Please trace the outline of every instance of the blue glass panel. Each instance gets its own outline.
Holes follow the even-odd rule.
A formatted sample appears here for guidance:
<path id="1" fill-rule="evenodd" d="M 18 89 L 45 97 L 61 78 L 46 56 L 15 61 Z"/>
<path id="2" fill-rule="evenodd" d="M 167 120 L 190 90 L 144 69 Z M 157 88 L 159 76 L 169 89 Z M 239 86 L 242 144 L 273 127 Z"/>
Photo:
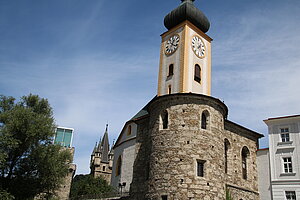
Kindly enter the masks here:
<path id="1" fill-rule="evenodd" d="M 72 132 L 72 130 L 65 130 L 64 141 L 64 146 L 69 147 L 71 146 Z"/>
<path id="2" fill-rule="evenodd" d="M 62 129 L 57 129 L 56 134 L 55 140 L 54 143 L 57 144 L 63 145 L 64 135 L 64 130 Z"/>

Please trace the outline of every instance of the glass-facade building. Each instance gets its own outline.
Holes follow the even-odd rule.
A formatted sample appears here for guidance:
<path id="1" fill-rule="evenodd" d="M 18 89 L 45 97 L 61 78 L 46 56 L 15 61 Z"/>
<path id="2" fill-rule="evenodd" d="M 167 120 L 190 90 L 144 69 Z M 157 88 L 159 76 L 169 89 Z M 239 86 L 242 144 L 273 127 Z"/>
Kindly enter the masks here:
<path id="1" fill-rule="evenodd" d="M 71 128 L 57 127 L 55 136 L 54 140 L 54 144 L 58 144 L 65 147 L 71 147 L 72 145 L 72 140 L 74 129 Z"/>

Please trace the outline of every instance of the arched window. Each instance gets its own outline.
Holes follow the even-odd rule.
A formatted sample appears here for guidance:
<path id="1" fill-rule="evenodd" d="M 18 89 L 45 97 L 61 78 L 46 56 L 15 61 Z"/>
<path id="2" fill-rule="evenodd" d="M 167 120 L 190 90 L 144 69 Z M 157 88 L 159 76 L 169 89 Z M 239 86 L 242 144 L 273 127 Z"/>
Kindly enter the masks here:
<path id="1" fill-rule="evenodd" d="M 245 146 L 244 146 L 241 153 L 242 155 L 242 173 L 243 179 L 247 179 L 247 171 L 248 163 L 247 161 L 249 157 L 249 153 L 250 155 L 249 149 Z"/>
<path id="2" fill-rule="evenodd" d="M 168 94 L 171 94 L 172 91 L 171 86 L 170 84 L 168 87 Z"/>
<path id="3" fill-rule="evenodd" d="M 119 156 L 117 161 L 116 168 L 116 176 L 119 176 L 121 173 L 122 160 L 121 156 Z"/>
<path id="4" fill-rule="evenodd" d="M 162 119 L 163 129 L 167 129 L 168 127 L 168 113 L 169 112 L 165 111 L 164 112 L 162 115 Z"/>
<path id="5" fill-rule="evenodd" d="M 195 65 L 194 76 L 194 80 L 199 83 L 201 83 L 201 69 L 199 65 L 197 64 Z"/>
<path id="6" fill-rule="evenodd" d="M 228 173 L 228 152 L 230 148 L 230 143 L 228 139 L 225 139 L 224 142 L 224 150 L 225 148 L 224 154 L 225 164 L 224 162 L 225 166 L 225 173 Z"/>
<path id="7" fill-rule="evenodd" d="M 168 77 L 173 75 L 174 73 L 174 65 L 172 64 L 169 65 Z"/>
<path id="8" fill-rule="evenodd" d="M 131 135 L 131 125 L 129 125 L 128 128 L 127 132 L 127 136 Z"/>
<path id="9" fill-rule="evenodd" d="M 201 128 L 204 129 L 208 129 L 209 117 L 209 113 L 207 111 L 203 111 L 202 115 L 201 116 Z"/>

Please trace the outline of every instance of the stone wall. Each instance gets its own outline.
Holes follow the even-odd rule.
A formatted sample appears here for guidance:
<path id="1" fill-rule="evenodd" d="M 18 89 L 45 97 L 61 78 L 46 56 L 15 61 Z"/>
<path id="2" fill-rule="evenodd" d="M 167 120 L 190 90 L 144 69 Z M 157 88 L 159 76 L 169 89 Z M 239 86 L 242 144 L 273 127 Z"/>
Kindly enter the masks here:
<path id="1" fill-rule="evenodd" d="M 258 193 L 250 190 L 246 190 L 243 188 L 241 188 L 233 186 L 227 185 L 227 190 L 229 191 L 230 195 L 233 200 L 258 200 L 259 198 L 259 197 Z"/>
<path id="2" fill-rule="evenodd" d="M 135 160 L 133 166 L 133 175 L 132 182 L 130 188 L 130 199 L 141 199 L 139 200 L 145 199 L 145 195 L 148 189 L 148 185 L 149 163 L 149 157 L 151 149 L 151 139 L 150 141 L 148 126 L 149 122 L 149 118 L 143 118 L 142 120 L 138 121 L 138 125 L 136 143 L 136 153 Z"/>
<path id="3" fill-rule="evenodd" d="M 254 140 L 249 137 L 245 137 L 241 134 L 225 130 L 224 126 L 227 116 L 227 107 L 219 100 L 208 96 L 192 94 L 176 94 L 159 97 L 153 100 L 148 106 L 149 118 L 149 122 L 146 121 L 140 125 L 137 137 L 137 158 L 134 165 L 134 173 L 133 182 L 131 186 L 131 198 L 136 200 L 147 199 L 155 200 L 162 199 L 162 195 L 167 195 L 169 199 L 176 200 L 187 199 L 191 200 L 198 199 L 225 199 L 226 189 L 226 183 L 246 189 L 240 191 L 234 190 L 234 195 L 243 197 L 245 190 L 257 193 L 257 180 L 256 157 L 257 139 Z M 242 177 L 241 150 L 245 145 L 250 151 L 250 155 L 247 160 L 248 170 L 248 177 L 246 181 Z M 224 142 L 225 137 L 230 143 L 228 162 L 228 173 L 225 173 Z M 207 129 L 201 129 L 201 115 L 203 111 L 209 113 Z M 162 121 L 161 114 L 166 111 L 168 112 L 169 121 L 167 130 L 162 128 Z M 197 161 L 204 161 L 204 177 L 197 176 Z M 258 200 L 258 195 L 256 196 L 250 200 Z M 250 130 L 247 134 L 254 135 Z"/>
<path id="4" fill-rule="evenodd" d="M 72 163 L 69 163 L 69 166 L 68 173 L 65 178 L 64 177 L 63 183 L 60 187 L 55 193 L 56 196 L 61 200 L 68 200 L 69 198 L 70 191 L 71 187 L 72 180 L 76 170 L 76 165 Z M 74 147 L 70 148 L 67 148 L 67 150 L 69 150 L 72 156 L 72 160 L 73 160 L 75 149 Z"/>

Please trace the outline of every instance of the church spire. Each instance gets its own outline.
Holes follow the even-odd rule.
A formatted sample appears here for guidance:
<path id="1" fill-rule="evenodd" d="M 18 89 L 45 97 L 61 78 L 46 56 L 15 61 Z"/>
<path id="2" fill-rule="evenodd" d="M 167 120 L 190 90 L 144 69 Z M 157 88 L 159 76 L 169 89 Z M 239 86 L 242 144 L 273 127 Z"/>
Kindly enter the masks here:
<path id="1" fill-rule="evenodd" d="M 108 124 L 106 124 L 106 127 L 105 132 L 100 143 L 99 144 L 98 150 L 99 148 L 102 155 L 102 162 L 108 162 L 109 160 L 108 156 L 109 154 L 109 146 L 108 131 Z"/>

